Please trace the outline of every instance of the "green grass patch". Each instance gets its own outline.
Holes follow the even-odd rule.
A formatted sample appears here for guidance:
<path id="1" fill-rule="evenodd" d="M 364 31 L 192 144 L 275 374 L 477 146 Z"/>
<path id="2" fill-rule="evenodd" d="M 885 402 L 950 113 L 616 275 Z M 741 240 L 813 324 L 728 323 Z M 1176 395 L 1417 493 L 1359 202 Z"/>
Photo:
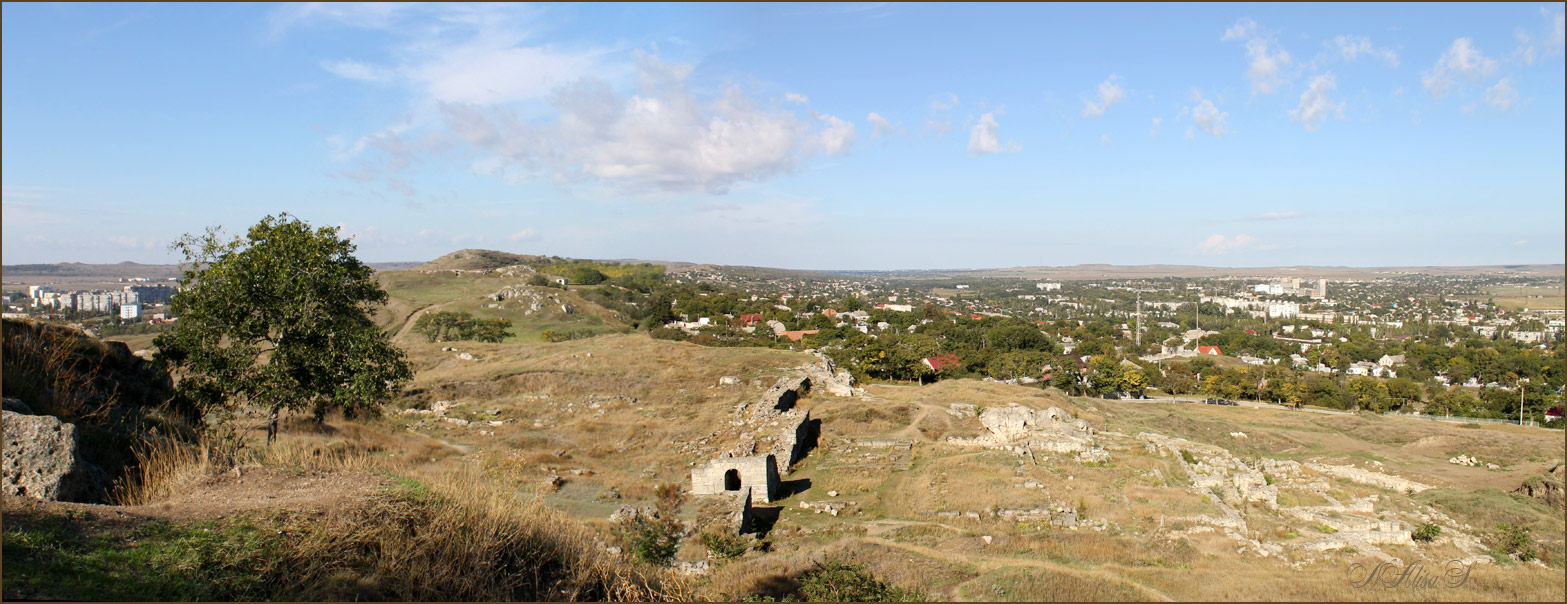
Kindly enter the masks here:
<path id="1" fill-rule="evenodd" d="M 211 522 L 189 525 L 153 521 L 119 531 L 84 530 L 85 519 L 79 514 L 8 512 L 5 519 L 3 550 L 5 565 L 3 592 L 6 599 L 112 600 L 125 601 L 214 600 L 261 600 L 275 597 L 275 586 L 267 584 L 263 570 L 280 545 L 277 537 L 241 521 L 223 526 Z"/>

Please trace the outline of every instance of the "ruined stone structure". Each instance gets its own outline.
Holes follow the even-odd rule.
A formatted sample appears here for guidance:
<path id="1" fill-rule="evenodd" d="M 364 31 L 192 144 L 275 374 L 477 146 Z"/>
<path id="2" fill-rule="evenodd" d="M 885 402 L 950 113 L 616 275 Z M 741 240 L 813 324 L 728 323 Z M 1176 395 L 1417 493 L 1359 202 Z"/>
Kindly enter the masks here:
<path id="1" fill-rule="evenodd" d="M 980 421 L 992 434 L 973 438 L 949 437 L 948 442 L 954 444 L 1012 450 L 1016 452 L 1047 452 L 1076 454 L 1080 461 L 1102 462 L 1108 459 L 1108 453 L 1094 445 L 1094 430 L 1085 420 L 1075 419 L 1067 412 L 1055 406 L 1041 410 L 1018 406 L 988 408 L 979 414 Z"/>
<path id="2" fill-rule="evenodd" d="M 743 535 L 749 533 L 757 532 L 752 503 L 754 487 L 747 487 L 736 493 L 732 511 L 729 516 L 729 525 L 737 535 Z"/>
<path id="3" fill-rule="evenodd" d="M 692 495 L 709 495 L 738 492 L 750 488 L 752 503 L 768 503 L 775 499 L 779 491 L 780 479 L 775 455 L 720 458 L 692 470 Z"/>

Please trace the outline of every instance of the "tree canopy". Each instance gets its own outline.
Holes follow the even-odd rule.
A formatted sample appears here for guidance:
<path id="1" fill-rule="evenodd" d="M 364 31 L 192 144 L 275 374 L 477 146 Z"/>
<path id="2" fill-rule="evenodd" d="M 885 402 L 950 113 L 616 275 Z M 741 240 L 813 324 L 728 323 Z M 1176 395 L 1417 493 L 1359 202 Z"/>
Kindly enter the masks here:
<path id="1" fill-rule="evenodd" d="M 181 377 L 177 393 L 204 411 L 229 410 L 247 404 L 270 410 L 274 420 L 279 409 L 308 410 L 319 420 L 335 409 L 349 415 L 378 413 L 380 404 L 399 392 L 412 373 L 402 350 L 393 345 L 371 318 L 372 306 L 385 303 L 387 295 L 373 279 L 373 270 L 354 257 L 355 244 L 338 236 L 338 229 L 329 226 L 316 229 L 288 214 L 266 217 L 241 237 L 225 238 L 219 228 L 210 228 L 200 236 L 186 235 L 173 246 L 185 256 L 180 292 L 174 296 L 170 309 L 179 317 L 173 328 L 156 338 L 156 345 Z"/>

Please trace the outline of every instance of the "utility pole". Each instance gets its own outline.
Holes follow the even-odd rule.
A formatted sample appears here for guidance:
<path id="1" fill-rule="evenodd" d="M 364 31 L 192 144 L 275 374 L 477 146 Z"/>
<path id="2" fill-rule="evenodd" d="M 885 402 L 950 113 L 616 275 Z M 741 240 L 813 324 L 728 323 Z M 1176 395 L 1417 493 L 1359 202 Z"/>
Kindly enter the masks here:
<path id="1" fill-rule="evenodd" d="M 1525 389 L 1524 385 L 1530 381 L 1526 378 L 1523 378 L 1519 380 L 1518 386 L 1520 391 L 1520 406 L 1519 425 L 1522 426 L 1524 421 L 1524 409 Z"/>
<path id="2" fill-rule="evenodd" d="M 1137 315 L 1136 320 L 1135 343 L 1140 352 L 1140 346 L 1142 327 L 1142 315 L 1140 297 L 1140 290 L 1137 295 Z"/>

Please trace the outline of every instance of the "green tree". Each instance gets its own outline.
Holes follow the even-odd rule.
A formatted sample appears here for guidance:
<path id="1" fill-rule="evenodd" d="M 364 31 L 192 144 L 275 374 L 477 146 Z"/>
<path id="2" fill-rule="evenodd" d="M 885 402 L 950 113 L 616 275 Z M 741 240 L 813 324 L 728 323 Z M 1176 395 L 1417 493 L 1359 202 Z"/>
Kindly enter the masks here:
<path id="1" fill-rule="evenodd" d="M 373 270 L 353 256 L 356 247 L 333 227 L 315 229 L 289 214 L 265 217 L 242 237 L 225 238 L 219 228 L 210 228 L 201 236 L 186 235 L 173 246 L 185 256 L 180 291 L 171 302 L 171 309 L 179 318 L 172 329 L 158 336 L 154 343 L 182 378 L 176 392 L 205 411 L 231 411 L 243 403 L 269 410 L 268 441 L 275 436 L 279 410 L 310 410 L 318 422 L 330 411 L 340 410 L 349 416 L 378 413 L 380 404 L 395 395 L 413 375 L 402 350 L 393 345 L 371 318 L 372 306 L 386 303 L 387 294 L 373 279 Z"/>

